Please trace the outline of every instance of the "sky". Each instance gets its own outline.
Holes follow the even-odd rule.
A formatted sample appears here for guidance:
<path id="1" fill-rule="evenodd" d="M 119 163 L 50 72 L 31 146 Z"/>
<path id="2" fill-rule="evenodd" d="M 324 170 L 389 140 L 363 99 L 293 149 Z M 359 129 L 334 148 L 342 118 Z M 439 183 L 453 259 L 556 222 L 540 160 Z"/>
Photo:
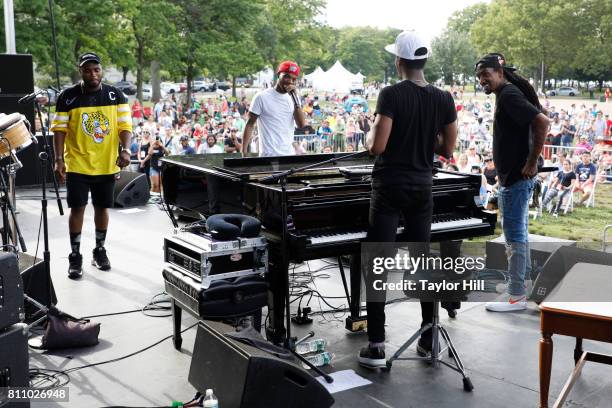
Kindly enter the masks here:
<path id="1" fill-rule="evenodd" d="M 430 40 L 441 34 L 446 25 L 448 18 L 453 12 L 483 1 L 488 3 L 490 0 L 327 0 L 327 9 L 324 20 L 330 25 L 337 28 L 347 26 L 374 26 L 380 28 L 414 29 L 420 32 Z"/>

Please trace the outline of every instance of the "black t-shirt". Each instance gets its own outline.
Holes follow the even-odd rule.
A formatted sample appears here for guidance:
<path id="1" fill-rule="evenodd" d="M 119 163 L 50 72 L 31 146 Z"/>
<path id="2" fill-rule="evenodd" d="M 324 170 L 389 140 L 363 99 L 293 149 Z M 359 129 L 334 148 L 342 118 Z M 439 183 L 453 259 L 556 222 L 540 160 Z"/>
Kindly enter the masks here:
<path id="1" fill-rule="evenodd" d="M 373 187 L 403 184 L 424 185 L 432 185 L 432 175 L 435 141 L 444 126 L 455 121 L 457 117 L 453 100 L 449 92 L 441 90 L 431 85 L 423 87 L 417 85 L 410 81 L 406 80 L 385 88 L 381 91 L 377 102 L 376 113 L 389 117 L 393 120 L 390 135 L 384 152 L 376 158 L 372 178 Z"/>
<path id="2" fill-rule="evenodd" d="M 559 181 L 561 185 L 567 188 L 571 185 L 572 180 L 576 179 L 576 174 L 572 171 L 565 173 L 563 171 L 559 171 L 556 177 Z"/>
<path id="3" fill-rule="evenodd" d="M 153 149 L 151 158 L 150 159 L 151 163 L 151 167 L 156 170 L 157 170 L 161 169 L 161 160 L 160 160 L 164 155 L 164 149 L 161 147 L 157 147 Z"/>
<path id="4" fill-rule="evenodd" d="M 490 169 L 485 167 L 483 173 L 489 185 L 495 185 L 496 181 L 495 179 L 497 175 L 497 171 L 496 168 Z"/>
<path id="5" fill-rule="evenodd" d="M 493 143 L 493 157 L 496 167 L 500 184 L 506 187 L 510 186 L 522 178 L 521 171 L 525 164 L 529 155 L 531 123 L 540 110 L 528 101 L 524 94 L 514 84 L 508 83 L 502 89 L 497 97 L 494 120 Z"/>

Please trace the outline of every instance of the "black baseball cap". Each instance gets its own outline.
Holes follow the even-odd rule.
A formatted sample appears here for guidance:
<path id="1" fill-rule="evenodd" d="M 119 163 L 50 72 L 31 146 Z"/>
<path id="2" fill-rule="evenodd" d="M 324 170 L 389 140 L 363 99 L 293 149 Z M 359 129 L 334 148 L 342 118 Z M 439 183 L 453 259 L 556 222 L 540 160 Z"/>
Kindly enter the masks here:
<path id="1" fill-rule="evenodd" d="M 88 62 L 94 62 L 98 64 L 102 63 L 101 62 L 100 57 L 96 54 L 92 52 L 88 52 L 81 55 L 80 56 L 78 60 L 78 66 L 81 67 Z"/>
<path id="2" fill-rule="evenodd" d="M 507 69 L 511 71 L 515 71 L 517 69 L 508 65 L 506 60 L 504 56 L 500 53 L 489 53 L 480 59 L 475 65 L 475 71 L 478 71 L 478 69 L 487 68 L 492 68 L 496 69 L 503 68 Z"/>

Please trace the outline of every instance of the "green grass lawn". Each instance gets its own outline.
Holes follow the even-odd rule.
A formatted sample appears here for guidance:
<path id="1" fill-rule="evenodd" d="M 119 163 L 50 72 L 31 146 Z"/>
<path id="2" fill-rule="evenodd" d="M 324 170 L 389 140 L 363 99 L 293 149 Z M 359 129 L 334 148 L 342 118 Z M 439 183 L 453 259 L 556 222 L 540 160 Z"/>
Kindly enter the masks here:
<path id="1" fill-rule="evenodd" d="M 575 207 L 573 212 L 566 215 L 561 215 L 557 218 L 546 213 L 535 221 L 531 219 L 529 227 L 530 233 L 579 241 L 586 243 L 597 243 L 600 247 L 602 240 L 603 228 L 607 225 L 612 223 L 612 184 L 602 184 L 597 185 L 594 208 Z M 608 237 L 608 241 L 612 240 L 612 237 Z"/>
<path id="2" fill-rule="evenodd" d="M 574 211 L 565 215 L 561 215 L 557 218 L 545 212 L 542 217 L 535 220 L 531 216 L 529 223 L 529 232 L 532 234 L 542 235 L 550 237 L 579 241 L 581 247 L 587 247 L 600 250 L 603 237 L 603 230 L 605 226 L 612 223 L 612 184 L 598 184 L 597 187 L 594 208 L 576 207 L 575 205 Z M 498 236 L 502 234 L 501 227 L 498 222 L 494 235 Z M 607 241 L 612 245 L 612 229 L 608 234 Z M 486 241 L 491 237 L 482 237 L 482 239 L 476 239 L 473 241 Z M 575 199 L 579 196 L 575 194 Z"/>

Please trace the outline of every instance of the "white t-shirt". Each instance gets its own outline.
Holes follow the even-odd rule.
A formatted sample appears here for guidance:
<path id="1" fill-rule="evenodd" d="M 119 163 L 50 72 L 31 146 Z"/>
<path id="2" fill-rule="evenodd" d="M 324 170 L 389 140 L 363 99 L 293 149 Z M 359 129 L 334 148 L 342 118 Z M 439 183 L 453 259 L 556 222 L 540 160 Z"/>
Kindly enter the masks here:
<path id="1" fill-rule="evenodd" d="M 211 147 L 209 147 L 207 143 L 202 143 L 198 148 L 197 154 L 221 153 L 223 153 L 223 149 L 218 145 L 216 144 Z"/>
<path id="2" fill-rule="evenodd" d="M 270 88 L 263 91 L 258 92 L 253 99 L 250 107 L 250 111 L 258 116 L 257 124 L 259 133 L 259 151 L 261 156 L 295 155 L 292 145 L 295 124 L 293 115 L 294 111 L 294 104 L 291 96 L 287 93 L 283 94 L 277 92 L 274 88 Z"/>

